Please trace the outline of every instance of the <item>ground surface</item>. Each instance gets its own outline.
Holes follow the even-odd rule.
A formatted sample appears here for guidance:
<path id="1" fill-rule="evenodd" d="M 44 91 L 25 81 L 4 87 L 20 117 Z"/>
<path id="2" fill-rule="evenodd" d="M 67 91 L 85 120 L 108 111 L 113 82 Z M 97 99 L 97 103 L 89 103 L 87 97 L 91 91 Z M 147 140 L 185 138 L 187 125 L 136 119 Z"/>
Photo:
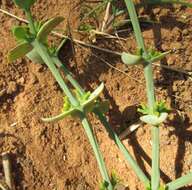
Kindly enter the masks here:
<path id="1" fill-rule="evenodd" d="M 10 30 L 13 24 L 21 24 L 14 19 L 0 13 L 0 19 L 1 25 L 0 34 L 0 153 L 9 150 L 12 154 L 13 171 L 16 185 L 18 190 L 88 190 L 98 189 L 98 183 L 101 179 L 93 153 L 83 129 L 78 121 L 69 118 L 54 124 L 45 124 L 40 120 L 41 116 L 57 114 L 60 110 L 62 105 L 62 94 L 57 84 L 46 67 L 32 63 L 26 59 L 20 60 L 14 63 L 8 64 L 6 57 L 7 53 L 16 44 Z M 161 171 L 162 181 L 167 182 L 191 171 L 192 155 L 192 79 L 184 74 L 154 67 L 158 99 L 164 97 L 173 110 L 168 123 L 161 128 Z M 142 68 L 126 68 L 118 57 L 93 50 L 76 47 L 76 60 L 79 72 L 79 80 L 84 88 L 91 90 L 95 88 L 101 81 L 105 82 L 106 90 L 104 96 L 111 101 L 111 108 L 108 116 L 112 126 L 117 132 L 121 131 L 120 125 L 125 127 L 138 119 L 134 106 L 146 100 Z M 192 10 L 178 6 L 174 7 L 167 6 L 165 7 L 139 11 L 141 15 L 147 15 L 161 23 L 143 24 L 142 29 L 148 47 L 154 46 L 158 49 L 163 51 L 174 50 L 162 63 L 188 71 L 192 71 Z M 101 125 L 95 117 L 89 116 L 100 143 L 105 160 L 110 172 L 113 168 L 130 190 L 140 190 L 145 189 L 135 175 Z M 71 11 L 70 22 L 72 28 L 78 28 L 80 11 L 80 0 L 56 0 L 39 0 L 32 11 L 38 19 L 46 19 L 58 15 L 68 17 Z M 140 165 L 146 172 L 150 173 L 151 154 L 150 135 L 150 127 L 144 126 L 127 138 L 124 143 L 136 158 Z M 122 35 L 127 41 L 121 43 L 117 40 L 98 40 L 96 45 L 119 51 L 134 51 L 136 45 L 129 25 L 130 30 Z M 23 18 L 24 14 L 9 1 L 0 1 L 1 7 Z M 125 71 L 126 75 L 119 72 L 109 67 L 94 55 L 104 59 L 117 68 Z M 82 39 L 81 35 L 73 34 L 77 38 Z M 74 59 L 70 64 L 73 72 Z M 65 28 L 66 22 L 60 28 Z M 182 190 L 192 189 L 187 187 Z"/>

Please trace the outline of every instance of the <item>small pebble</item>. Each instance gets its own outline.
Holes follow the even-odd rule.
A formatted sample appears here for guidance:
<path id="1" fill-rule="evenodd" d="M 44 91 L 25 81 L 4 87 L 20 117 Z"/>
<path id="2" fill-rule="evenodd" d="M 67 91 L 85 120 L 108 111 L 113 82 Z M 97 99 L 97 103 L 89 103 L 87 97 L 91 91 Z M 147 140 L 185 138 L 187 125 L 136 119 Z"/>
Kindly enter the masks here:
<path id="1" fill-rule="evenodd" d="M 188 29 L 184 29 L 182 32 L 183 35 L 185 36 L 189 34 L 189 33 Z"/>
<path id="2" fill-rule="evenodd" d="M 0 97 L 4 96 L 6 92 L 6 90 L 4 89 L 2 90 L 0 90 Z"/>
<path id="3" fill-rule="evenodd" d="M 18 84 L 23 85 L 24 85 L 25 81 L 24 77 L 22 77 L 18 79 L 17 82 Z"/>
<path id="4" fill-rule="evenodd" d="M 31 74 L 30 80 L 30 84 L 36 84 L 38 81 L 37 77 L 35 76 L 37 75 Z"/>
<path id="5" fill-rule="evenodd" d="M 18 87 L 16 82 L 12 81 L 8 83 L 7 94 L 11 94 L 10 95 L 16 92 L 17 91 L 17 87 Z"/>

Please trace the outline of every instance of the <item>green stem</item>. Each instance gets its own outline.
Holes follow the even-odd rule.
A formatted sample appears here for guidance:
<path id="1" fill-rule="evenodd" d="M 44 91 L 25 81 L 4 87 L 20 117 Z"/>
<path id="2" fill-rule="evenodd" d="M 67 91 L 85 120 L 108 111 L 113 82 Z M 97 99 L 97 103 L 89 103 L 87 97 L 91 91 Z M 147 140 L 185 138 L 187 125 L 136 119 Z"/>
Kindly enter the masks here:
<path id="1" fill-rule="evenodd" d="M 152 173 L 151 186 L 152 190 L 158 190 L 160 183 L 159 179 L 160 179 L 159 161 L 159 127 L 153 127 L 152 130 L 152 151 L 153 149 L 152 154 Z"/>
<path id="2" fill-rule="evenodd" d="M 94 135 L 91 127 L 89 122 L 84 114 L 82 113 L 81 117 L 81 121 L 83 126 L 85 130 L 89 140 L 94 152 L 96 159 L 98 163 L 98 164 L 102 177 L 108 185 L 108 190 L 113 190 L 113 189 L 109 176 L 107 172 L 107 169 L 106 169 L 104 161 L 101 155 L 97 141 Z"/>
<path id="3" fill-rule="evenodd" d="M 127 160 L 134 171 L 141 181 L 145 184 L 146 188 L 149 187 L 150 183 L 149 179 L 148 179 L 144 173 L 130 154 L 128 150 L 127 150 L 125 146 L 121 141 L 118 136 L 113 130 L 110 126 L 106 118 L 99 110 L 95 109 L 94 112 L 98 117 L 99 119 L 102 123 L 108 132 L 111 137 L 115 142 L 116 144 L 119 148 Z"/>
<path id="4" fill-rule="evenodd" d="M 51 57 L 47 52 L 46 47 L 45 47 L 40 43 L 36 40 L 37 41 L 33 42 L 34 47 L 38 53 L 39 53 L 43 60 L 47 65 L 51 71 L 53 75 L 57 81 L 60 85 L 66 95 L 67 96 L 68 96 L 71 102 L 74 106 L 78 106 L 80 104 L 79 103 L 72 94 L 70 90 L 68 88 L 60 74 L 55 65 L 56 64 L 59 66 L 61 66 L 61 62 L 56 58 Z M 81 118 L 82 124 L 86 132 L 89 139 L 91 145 L 94 151 L 103 179 L 107 182 L 109 186 L 108 187 L 109 190 L 112 190 L 112 186 L 106 169 L 105 164 L 101 155 L 97 142 L 90 125 L 84 113 L 82 112 Z M 70 80 L 74 86 L 82 91 L 79 84 L 74 80 L 68 71 L 63 65 L 62 67 L 67 75 L 68 80 Z"/>
<path id="5" fill-rule="evenodd" d="M 56 80 L 57 81 L 64 92 L 69 99 L 73 106 L 79 106 L 79 103 L 73 95 L 65 83 L 62 77 L 56 67 L 51 57 L 47 51 L 47 48 L 39 42 L 36 39 L 32 44 L 34 47 L 36 51 L 37 52 L 38 52 L 40 56 L 41 56 L 43 60 L 49 68 Z"/>
<path id="6" fill-rule="evenodd" d="M 139 23 L 139 22 L 135 8 L 135 7 L 134 3 L 130 0 L 125 0 L 125 1 L 129 14 L 133 27 L 134 31 L 135 31 L 135 35 L 137 43 L 140 49 L 141 48 L 146 55 L 147 53 L 144 43 L 144 40 L 141 34 L 141 29 Z"/>
<path id="7" fill-rule="evenodd" d="M 159 172 L 160 174 L 159 163 L 159 129 L 157 129 L 154 125 L 152 128 L 152 190 L 157 190 L 159 187 L 156 188 L 157 184 L 161 183 L 160 182 L 160 177 Z M 144 52 L 144 56 L 147 56 L 147 51 L 145 47 L 144 40 L 142 35 L 141 30 L 138 19 L 134 4 L 132 1 L 133 0 L 125 0 L 126 5 L 131 19 L 134 31 L 138 45 L 142 50 Z M 148 105 L 151 111 L 151 113 L 152 115 L 154 111 L 155 101 L 155 94 L 153 78 L 153 72 L 152 65 L 150 62 L 146 62 L 145 64 L 144 62 L 144 73 L 146 81 L 147 96 L 148 100 Z"/>
<path id="8" fill-rule="evenodd" d="M 131 20 L 133 27 L 137 42 L 138 46 L 141 48 L 144 53 L 145 57 L 147 55 L 147 51 L 145 47 L 144 41 L 138 19 L 134 4 L 131 0 L 125 0 L 127 7 Z M 146 82 L 147 94 L 149 107 L 151 108 L 151 111 L 153 111 L 153 109 L 155 102 L 155 95 L 154 88 L 153 75 L 152 64 L 147 62 L 144 65 L 144 71 Z"/>
<path id="9" fill-rule="evenodd" d="M 35 34 L 37 33 L 34 23 L 33 18 L 31 14 L 30 10 L 25 10 L 25 13 L 29 22 L 29 26 L 32 33 Z"/>
<path id="10" fill-rule="evenodd" d="M 186 185 L 192 183 L 192 172 L 190 172 L 190 173 L 173 181 L 167 184 L 166 186 L 168 190 L 175 190 L 185 186 Z"/>
<path id="11" fill-rule="evenodd" d="M 53 60 L 56 65 L 60 68 L 62 68 L 66 77 L 75 89 L 78 90 L 81 95 L 84 95 L 85 93 L 85 92 L 81 86 L 79 84 L 72 76 L 72 75 L 65 66 L 59 59 L 58 57 L 52 57 Z"/>
<path id="12" fill-rule="evenodd" d="M 144 74 L 146 82 L 146 88 L 148 101 L 148 105 L 150 109 L 152 114 L 153 114 L 153 111 L 156 100 L 155 99 L 154 83 L 153 80 L 153 73 L 152 64 L 150 63 L 146 63 L 144 67 Z"/>
<path id="13" fill-rule="evenodd" d="M 149 180 L 143 172 L 135 161 L 130 154 L 126 148 L 120 140 L 118 136 L 111 128 L 105 116 L 98 110 L 94 110 L 94 112 L 102 123 L 108 132 L 109 134 L 115 142 L 124 155 L 127 160 L 139 178 L 145 185 L 147 187 L 149 186 L 150 182 Z M 66 77 L 71 83 L 74 87 L 76 89 L 83 94 L 84 94 L 84 90 L 81 87 L 76 80 L 73 79 L 73 78 L 67 69 L 60 61 L 58 58 L 54 58 L 54 61 L 58 67 L 61 67 L 66 75 Z"/>

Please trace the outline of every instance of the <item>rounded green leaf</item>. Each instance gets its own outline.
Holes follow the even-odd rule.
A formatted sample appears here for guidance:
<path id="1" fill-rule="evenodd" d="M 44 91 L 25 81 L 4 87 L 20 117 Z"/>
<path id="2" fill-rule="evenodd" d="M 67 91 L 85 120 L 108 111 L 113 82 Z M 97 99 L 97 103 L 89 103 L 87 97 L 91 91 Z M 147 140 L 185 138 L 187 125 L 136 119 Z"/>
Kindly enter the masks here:
<path id="1" fill-rule="evenodd" d="M 98 97 L 102 92 L 104 89 L 104 83 L 101 83 L 99 87 L 95 90 L 92 92 L 94 93 L 90 93 L 92 94 L 90 95 L 88 100 L 83 103 L 82 106 L 84 108 L 87 106 L 92 105 Z"/>
<path id="2" fill-rule="evenodd" d="M 37 39 L 42 42 L 45 42 L 47 38 L 47 37 L 54 28 L 61 23 L 64 19 L 63 17 L 56 17 L 52 19 L 51 19 L 42 25 L 42 26 L 39 31 L 37 35 Z"/>
<path id="3" fill-rule="evenodd" d="M 33 49 L 32 45 L 28 44 L 30 43 L 24 42 L 22 43 L 21 43 L 18 45 L 13 49 L 9 52 L 8 57 L 9 61 L 11 62 L 17 60 L 18 58 L 22 58 Z"/>
<path id="4" fill-rule="evenodd" d="M 128 65 L 135 65 L 140 64 L 143 58 L 140 56 L 127 53 L 123 52 L 121 56 L 121 58 L 123 62 L 124 63 Z"/>
<path id="5" fill-rule="evenodd" d="M 15 36 L 17 40 L 25 40 L 27 37 L 27 28 L 25 27 L 20 26 L 16 26 L 14 27 L 13 27 L 12 31 L 14 36 Z"/>
<path id="6" fill-rule="evenodd" d="M 164 112 L 162 113 L 161 113 L 159 117 L 155 115 L 147 115 L 140 117 L 140 120 L 144 122 L 145 123 L 149 124 L 153 126 L 157 126 L 164 122 L 167 118 L 168 114 L 169 113 Z"/>
<path id="7" fill-rule="evenodd" d="M 36 0 L 13 0 L 16 5 L 25 10 L 29 10 L 31 6 L 35 3 Z"/>

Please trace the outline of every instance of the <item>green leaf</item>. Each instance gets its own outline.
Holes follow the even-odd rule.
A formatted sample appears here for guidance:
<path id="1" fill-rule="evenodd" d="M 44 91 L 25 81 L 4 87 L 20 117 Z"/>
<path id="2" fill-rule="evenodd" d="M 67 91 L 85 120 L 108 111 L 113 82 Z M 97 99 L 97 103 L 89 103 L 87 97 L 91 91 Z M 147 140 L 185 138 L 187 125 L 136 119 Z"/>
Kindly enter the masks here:
<path id="1" fill-rule="evenodd" d="M 36 0 L 13 0 L 16 5 L 25 10 L 29 10 L 31 6 L 35 3 Z"/>
<path id="2" fill-rule="evenodd" d="M 101 83 L 99 87 L 94 91 L 93 92 L 92 94 L 91 92 L 91 96 L 90 94 L 89 99 L 82 104 L 82 107 L 86 109 L 86 107 L 92 104 L 92 102 L 93 104 L 96 99 L 97 99 L 104 89 L 104 83 Z"/>
<path id="3" fill-rule="evenodd" d="M 121 180 L 119 178 L 114 170 L 111 172 L 111 182 L 113 187 L 114 187 L 119 183 L 120 183 Z"/>
<path id="4" fill-rule="evenodd" d="M 150 114 L 150 110 L 148 106 L 144 104 L 141 104 L 139 108 L 137 110 L 138 112 L 144 114 L 142 115 L 146 115 Z"/>
<path id="5" fill-rule="evenodd" d="M 71 104 L 68 97 L 66 95 L 64 98 L 64 102 L 63 106 L 62 111 L 63 112 L 69 111 L 71 108 Z"/>
<path id="6" fill-rule="evenodd" d="M 164 112 L 166 113 L 161 113 L 160 116 L 154 115 L 147 115 L 140 117 L 140 120 L 144 122 L 145 123 L 149 124 L 153 126 L 157 126 L 164 122 L 167 118 L 168 114 L 169 113 Z"/>
<path id="7" fill-rule="evenodd" d="M 123 62 L 124 63 L 128 65 L 136 65 L 141 63 L 143 59 L 142 56 L 136 55 L 131 54 L 123 52 L 121 56 L 121 58 Z"/>
<path id="8" fill-rule="evenodd" d="M 161 102 L 156 102 L 155 105 L 155 111 L 159 113 L 167 112 L 168 114 L 170 111 L 171 110 L 167 108 L 169 107 L 167 107 L 165 102 L 163 101 L 159 101 Z"/>
<path id="9" fill-rule="evenodd" d="M 108 185 L 109 184 L 105 181 L 103 182 L 99 185 L 99 190 L 107 190 Z"/>
<path id="10" fill-rule="evenodd" d="M 27 27 L 18 26 L 14 26 L 16 27 L 13 27 L 12 31 L 14 36 L 15 36 L 17 40 L 26 40 L 27 39 L 28 29 Z"/>
<path id="11" fill-rule="evenodd" d="M 34 21 L 34 25 L 37 32 L 41 29 L 42 25 L 42 22 L 40 21 Z"/>
<path id="12" fill-rule="evenodd" d="M 42 42 L 45 42 L 47 38 L 47 37 L 55 27 L 61 23 L 64 19 L 63 17 L 56 17 L 54 18 L 49 20 L 45 23 L 43 24 L 39 31 L 37 35 L 37 39 Z"/>
<path id="13" fill-rule="evenodd" d="M 21 43 L 18 45 L 13 49 L 9 52 L 8 57 L 9 61 L 11 62 L 17 60 L 18 58 L 22 58 L 34 48 L 29 44 L 30 43 L 24 42 L 22 43 Z"/>
<path id="14" fill-rule="evenodd" d="M 153 56 L 150 60 L 151 63 L 153 63 L 161 60 L 167 56 L 169 54 L 170 54 L 171 51 L 166 51 L 168 52 L 160 53 L 159 55 L 155 56 Z"/>
<path id="15" fill-rule="evenodd" d="M 42 118 L 42 121 L 47 122 L 56 122 L 61 120 L 70 115 L 77 114 L 79 111 L 75 108 L 73 108 L 60 114 L 56 116 L 49 118 Z"/>

